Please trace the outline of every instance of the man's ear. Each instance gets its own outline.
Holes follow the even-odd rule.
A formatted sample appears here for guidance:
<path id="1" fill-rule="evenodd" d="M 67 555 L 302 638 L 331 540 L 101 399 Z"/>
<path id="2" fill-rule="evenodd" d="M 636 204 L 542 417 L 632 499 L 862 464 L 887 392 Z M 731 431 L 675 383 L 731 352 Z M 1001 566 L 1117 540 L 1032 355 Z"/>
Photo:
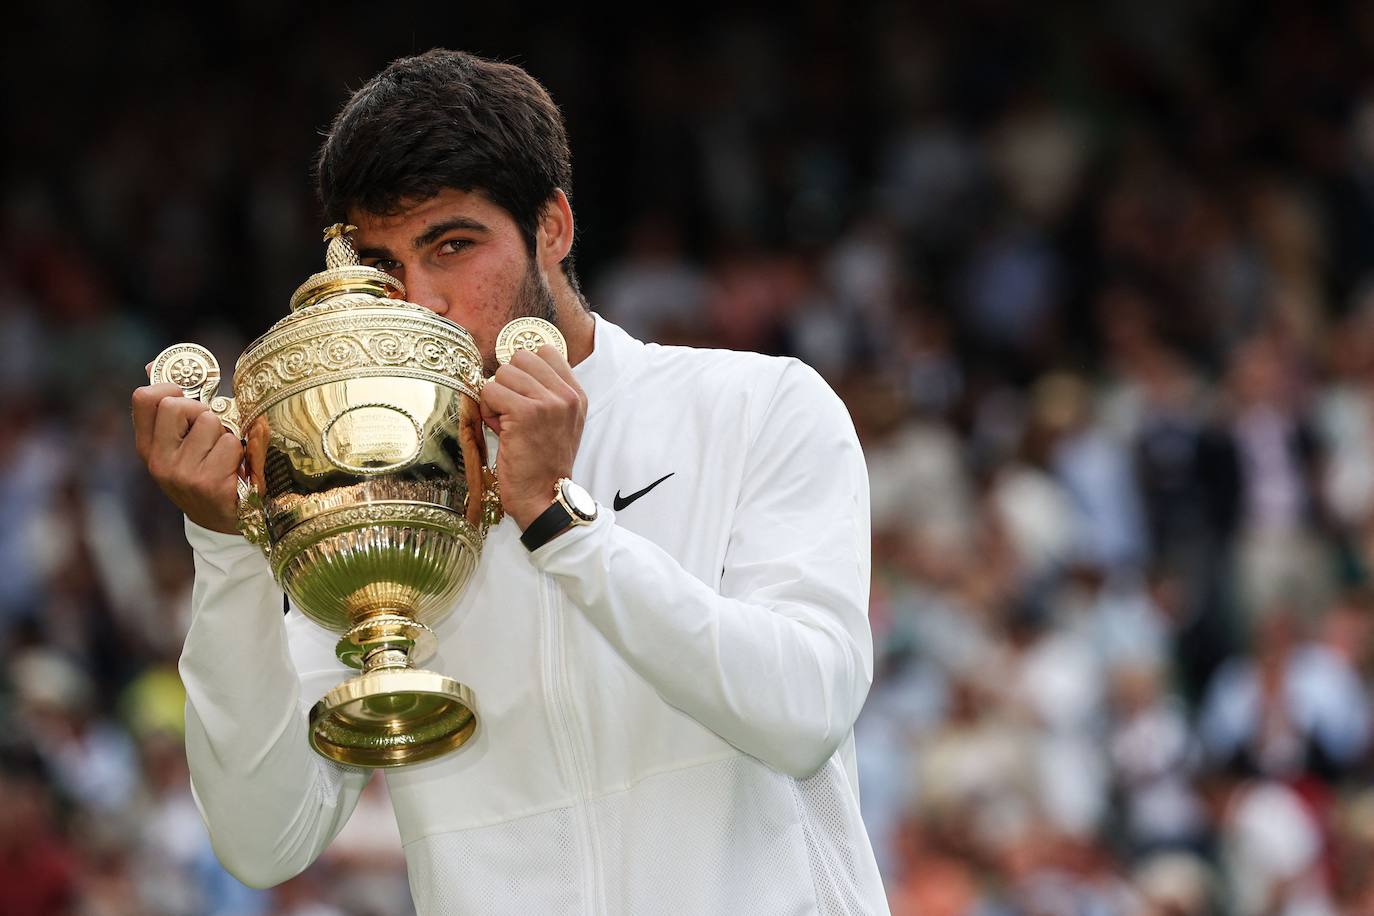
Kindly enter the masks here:
<path id="1" fill-rule="evenodd" d="M 556 188 L 543 207 L 536 233 L 536 257 L 543 270 L 551 271 L 566 258 L 572 247 L 574 236 L 574 221 L 569 201 L 563 190 Z"/>

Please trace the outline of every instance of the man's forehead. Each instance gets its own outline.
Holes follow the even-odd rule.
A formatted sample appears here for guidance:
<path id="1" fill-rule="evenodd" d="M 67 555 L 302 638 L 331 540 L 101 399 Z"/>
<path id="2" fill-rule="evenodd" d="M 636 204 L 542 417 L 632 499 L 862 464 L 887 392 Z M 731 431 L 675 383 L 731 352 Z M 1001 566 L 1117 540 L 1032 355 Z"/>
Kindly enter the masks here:
<path id="1" fill-rule="evenodd" d="M 398 202 L 394 210 L 386 213 L 377 213 L 357 208 L 348 210 L 348 222 L 358 227 L 360 233 L 387 233 L 408 229 L 442 219 L 466 216 L 484 223 L 490 223 L 492 209 L 500 209 L 479 191 L 467 191 L 446 187 L 434 195 L 426 198 L 404 198 Z"/>

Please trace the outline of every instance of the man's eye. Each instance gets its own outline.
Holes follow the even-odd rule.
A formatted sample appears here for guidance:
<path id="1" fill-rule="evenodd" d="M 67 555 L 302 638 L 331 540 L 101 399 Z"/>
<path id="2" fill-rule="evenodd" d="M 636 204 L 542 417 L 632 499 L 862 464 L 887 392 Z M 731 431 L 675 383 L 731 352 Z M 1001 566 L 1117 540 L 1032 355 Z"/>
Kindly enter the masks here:
<path id="1" fill-rule="evenodd" d="M 376 259 L 368 263 L 368 265 L 384 272 L 389 273 L 394 273 L 400 267 L 399 262 L 388 259 Z"/>
<path id="2" fill-rule="evenodd" d="M 460 252 L 470 245 L 472 241 L 465 239 L 450 239 L 441 243 L 440 250 L 446 253 L 455 253 Z"/>

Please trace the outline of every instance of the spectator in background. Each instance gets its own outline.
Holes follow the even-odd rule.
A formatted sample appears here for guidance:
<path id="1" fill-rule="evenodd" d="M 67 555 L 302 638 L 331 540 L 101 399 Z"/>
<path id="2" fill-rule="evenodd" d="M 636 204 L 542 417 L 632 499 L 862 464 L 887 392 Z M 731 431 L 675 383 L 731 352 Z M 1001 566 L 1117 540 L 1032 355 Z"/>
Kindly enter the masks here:
<path id="1" fill-rule="evenodd" d="M 1165 850 L 1191 850 L 1202 853 L 1208 829 L 1206 813 L 1192 783 L 1201 763 L 1200 750 L 1189 727 L 1187 712 L 1177 698 L 1168 694 L 1159 661 L 1141 660 L 1118 666 L 1112 673 L 1113 722 L 1108 741 L 1115 790 L 1120 801 L 1124 838 L 1133 857 L 1143 858 Z"/>
<path id="2" fill-rule="evenodd" d="M 1143 568 L 1146 555 L 1145 531 L 1137 480 L 1128 449 L 1109 435 L 1096 418 L 1090 390 L 1085 380 L 1067 373 L 1053 373 L 1038 379 L 1032 392 L 1030 408 L 1031 435 L 1043 437 L 1049 465 L 1073 501 L 1076 510 L 1075 539 L 1071 550 L 1076 559 L 1096 566 L 1107 573 L 1134 573 Z"/>
<path id="3" fill-rule="evenodd" d="M 1184 692 L 1192 699 L 1199 696 L 1216 669 L 1236 647 L 1230 568 L 1239 513 L 1240 479 L 1234 442 L 1213 419 L 1204 384 L 1181 353 L 1152 342 L 1139 364 L 1139 411 L 1132 447 L 1148 535 L 1149 576 L 1156 590 L 1168 591 L 1173 609 L 1174 651 Z"/>
<path id="4" fill-rule="evenodd" d="M 1301 410 L 1291 356 L 1273 338 L 1255 338 L 1235 350 L 1228 368 L 1231 401 L 1229 433 L 1234 445 L 1240 482 L 1236 582 L 1242 608 L 1251 620 L 1281 604 L 1311 614 L 1330 595 L 1335 564 L 1321 539 L 1322 509 L 1317 497 L 1321 458 L 1316 437 Z"/>
<path id="5" fill-rule="evenodd" d="M 1258 622 L 1252 654 L 1238 655 L 1220 668 L 1204 699 L 1199 717 L 1199 734 L 1213 766 L 1228 767 L 1278 780 L 1297 780 L 1307 776 L 1331 781 L 1347 774 L 1362 761 L 1369 745 L 1371 712 L 1367 692 L 1350 660 L 1306 636 L 1302 619 L 1292 612 L 1279 609 L 1266 613 Z"/>
<path id="6" fill-rule="evenodd" d="M 68 911 L 78 900 L 76 857 L 64 838 L 55 814 L 55 799 L 41 758 L 29 749 L 11 744 L 0 750 L 0 911 L 13 916 L 47 916 Z"/>
<path id="7" fill-rule="evenodd" d="M 1351 793 L 1333 814 L 1330 858 L 1333 875 L 1333 902 L 1340 913 L 1352 916 L 1369 916 L 1374 913 L 1374 791 L 1364 788 Z"/>
<path id="8" fill-rule="evenodd" d="M 1215 886 L 1215 875 L 1205 860 L 1198 856 L 1185 853 L 1174 852 L 1151 856 L 1143 861 L 1133 874 L 1133 882 L 1143 896 L 1141 912 L 1147 916 L 1206 916 L 1217 911 L 1213 903 L 1218 896 Z"/>
<path id="9" fill-rule="evenodd" d="M 1361 527 L 1374 513 L 1374 286 L 1357 292 L 1352 310 L 1332 331 L 1327 352 L 1331 377 L 1329 383 L 1315 397 L 1312 420 L 1325 459 L 1319 482 L 1322 509 L 1340 539 L 1343 566 L 1355 575 L 1368 575 L 1368 568 L 1361 569 L 1357 550 Z"/>
<path id="10" fill-rule="evenodd" d="M 1296 791 L 1280 782 L 1265 780 L 1250 780 L 1221 770 L 1207 779 L 1205 791 L 1218 826 L 1219 861 L 1227 880 L 1228 910 L 1240 916 L 1300 916 L 1332 913 L 1323 872 L 1323 841 L 1320 821 Z"/>
<path id="11" fill-rule="evenodd" d="M 677 228 L 666 213 L 649 211 L 632 224 L 626 244 L 624 257 L 607 268 L 594 291 L 593 300 L 599 303 L 607 316 L 637 339 L 668 343 L 685 334 L 702 311 L 709 295 L 709 283 L 701 269 L 688 260 Z"/>
<path id="12" fill-rule="evenodd" d="M 878 563 L 887 563 L 925 580 L 946 581 L 948 566 L 965 556 L 973 536 L 973 499 L 960 444 L 953 431 L 936 418 L 918 415 L 911 408 L 902 389 L 889 378 L 873 373 L 856 373 L 842 381 L 840 389 L 847 402 L 856 406 L 853 417 L 869 473 L 872 528 Z"/>
<path id="13" fill-rule="evenodd" d="M 102 716 L 97 704 L 96 688 L 86 671 L 51 649 L 33 648 L 11 657 L 9 678 L 18 698 L 17 714 L 63 793 L 74 799 L 91 818 L 120 819 L 129 817 L 140 775 L 134 747 L 124 729 Z"/>

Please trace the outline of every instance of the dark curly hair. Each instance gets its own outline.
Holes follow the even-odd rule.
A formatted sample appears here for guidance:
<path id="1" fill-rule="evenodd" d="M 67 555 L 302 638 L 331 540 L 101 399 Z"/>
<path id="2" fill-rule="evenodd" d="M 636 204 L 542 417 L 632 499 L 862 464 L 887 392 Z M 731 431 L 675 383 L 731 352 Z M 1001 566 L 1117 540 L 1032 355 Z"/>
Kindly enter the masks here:
<path id="1" fill-rule="evenodd" d="M 425 201 L 446 188 L 480 193 L 510 214 L 533 254 L 540 213 L 558 188 L 571 198 L 571 156 L 562 115 L 545 89 L 522 68 L 458 51 L 435 49 L 417 56 L 396 59 L 352 96 L 336 116 L 320 148 L 316 164 L 317 189 L 327 221 L 342 222 L 351 209 L 387 216 L 399 212 L 405 202 Z M 561 267 L 580 298 L 571 252 Z"/>

